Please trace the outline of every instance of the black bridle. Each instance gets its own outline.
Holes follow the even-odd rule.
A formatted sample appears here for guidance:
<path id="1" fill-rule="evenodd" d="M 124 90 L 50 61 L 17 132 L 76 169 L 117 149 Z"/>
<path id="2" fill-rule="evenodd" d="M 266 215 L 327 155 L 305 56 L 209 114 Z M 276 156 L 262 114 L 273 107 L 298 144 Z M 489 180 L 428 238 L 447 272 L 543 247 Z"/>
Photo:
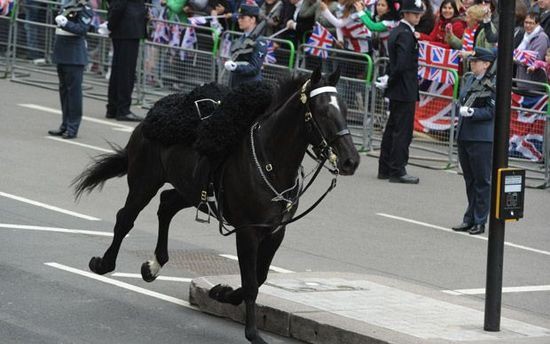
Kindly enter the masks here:
<path id="1" fill-rule="evenodd" d="M 325 93 L 337 93 L 336 87 L 332 86 L 324 86 L 312 90 L 308 90 L 310 83 L 309 78 L 302 86 L 300 94 L 300 101 L 307 108 L 304 117 L 305 122 L 306 138 L 313 149 L 313 153 L 306 151 L 318 164 L 313 176 L 305 187 L 301 189 L 301 183 L 297 182 L 295 186 L 280 193 L 275 190 L 265 175 L 260 165 L 256 156 L 254 144 L 254 131 L 258 124 L 256 122 L 251 128 L 251 147 L 254 159 L 257 165 L 258 170 L 264 181 L 275 195 L 272 201 L 286 201 L 287 203 L 282 213 L 282 217 L 288 214 L 301 197 L 312 184 L 328 160 L 332 167 L 327 169 L 333 174 L 333 178 L 327 190 L 305 211 L 291 219 L 283 220 L 277 224 L 250 224 L 232 229 L 228 229 L 225 225 L 223 217 L 223 176 L 224 172 L 223 167 L 220 176 L 218 195 L 219 200 L 217 206 L 211 205 L 219 222 L 219 232 L 224 236 L 231 235 L 241 228 L 248 227 L 255 227 L 274 228 L 273 233 L 274 233 L 284 226 L 300 219 L 317 207 L 330 191 L 335 188 L 337 177 L 339 173 L 337 166 L 337 157 L 332 150 L 331 145 L 340 137 L 351 134 L 348 128 L 339 129 L 328 141 L 322 130 L 312 113 L 310 106 L 310 100 L 316 96 Z M 297 187 L 299 188 L 292 200 L 285 198 L 282 194 L 293 190 Z M 268 163 L 269 168 L 273 168 Z"/>

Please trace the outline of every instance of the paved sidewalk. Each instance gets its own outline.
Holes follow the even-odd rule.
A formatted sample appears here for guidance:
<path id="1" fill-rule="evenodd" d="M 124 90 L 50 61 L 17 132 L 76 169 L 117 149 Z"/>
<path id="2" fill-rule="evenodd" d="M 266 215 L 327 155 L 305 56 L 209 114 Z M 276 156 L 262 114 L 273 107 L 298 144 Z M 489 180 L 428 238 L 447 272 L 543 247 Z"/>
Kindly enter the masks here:
<path id="1" fill-rule="evenodd" d="M 488 332 L 483 330 L 484 312 L 484 301 L 470 297 L 449 295 L 438 290 L 378 276 L 347 273 L 314 273 L 270 274 L 267 283 L 261 287 L 258 299 L 258 320 L 261 329 L 301 340 L 308 343 L 352 344 L 367 343 L 544 343 L 550 343 L 550 320 L 534 315 L 507 309 L 502 309 L 501 332 Z M 221 304 L 208 297 L 208 291 L 212 286 L 220 283 L 238 287 L 241 283 L 238 275 L 224 276 L 204 277 L 193 280 L 190 289 L 190 300 L 205 312 L 243 322 L 244 308 Z"/>

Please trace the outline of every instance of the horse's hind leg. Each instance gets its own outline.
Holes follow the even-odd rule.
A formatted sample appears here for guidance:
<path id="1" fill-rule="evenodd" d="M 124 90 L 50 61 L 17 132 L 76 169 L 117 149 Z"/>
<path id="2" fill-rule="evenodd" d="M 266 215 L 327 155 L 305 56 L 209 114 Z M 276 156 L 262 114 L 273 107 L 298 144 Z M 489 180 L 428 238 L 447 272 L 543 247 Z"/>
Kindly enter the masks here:
<path id="1" fill-rule="evenodd" d="M 141 269 L 142 279 L 147 282 L 153 282 L 158 276 L 162 267 L 169 260 L 167 244 L 168 246 L 168 238 L 169 226 L 172 219 L 181 209 L 188 207 L 192 205 L 186 201 L 178 191 L 174 189 L 162 191 L 160 198 L 160 204 L 157 213 L 159 224 L 158 236 L 154 259 L 143 263 Z"/>
<path id="2" fill-rule="evenodd" d="M 134 222 L 138 215 L 154 196 L 160 187 L 160 184 L 148 182 L 143 180 L 143 183 L 130 183 L 130 189 L 124 207 L 117 212 L 113 241 L 102 257 L 94 257 L 90 260 L 89 265 L 90 270 L 98 274 L 104 274 L 113 271 L 116 265 L 116 260 L 122 242 L 124 238 L 134 226 Z"/>

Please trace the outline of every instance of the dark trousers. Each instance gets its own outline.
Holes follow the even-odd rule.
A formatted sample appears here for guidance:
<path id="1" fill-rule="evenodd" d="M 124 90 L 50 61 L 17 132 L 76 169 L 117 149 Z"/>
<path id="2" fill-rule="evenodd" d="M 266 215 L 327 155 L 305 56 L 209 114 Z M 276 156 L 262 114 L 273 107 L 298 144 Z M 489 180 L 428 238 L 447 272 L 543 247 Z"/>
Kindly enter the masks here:
<path id="1" fill-rule="evenodd" d="M 73 65 L 57 64 L 57 70 L 59 81 L 59 91 L 62 113 L 62 123 L 60 127 L 61 130 L 66 130 L 71 135 L 77 135 L 82 116 L 83 101 L 82 100 L 82 87 L 84 67 L 83 65 Z"/>
<path id="2" fill-rule="evenodd" d="M 131 97 L 134 86 L 137 60 L 139 48 L 139 39 L 113 39 L 113 56 L 111 72 L 109 83 L 108 95 L 107 114 L 114 117 L 126 115 L 130 113 Z"/>
<path id="3" fill-rule="evenodd" d="M 464 215 L 463 222 L 470 224 L 485 224 L 487 219 L 490 208 L 491 176 L 492 152 L 492 142 L 468 141 L 458 141 L 458 155 L 465 182 L 468 201 L 468 206 Z"/>
<path id="4" fill-rule="evenodd" d="M 405 167 L 408 161 L 409 155 L 409 146 L 412 140 L 413 129 L 414 125 L 415 101 L 409 102 L 405 102 L 394 100 L 390 100 L 390 115 L 383 135 L 379 160 L 379 174 L 395 177 L 399 177 L 405 175 L 406 171 Z"/>

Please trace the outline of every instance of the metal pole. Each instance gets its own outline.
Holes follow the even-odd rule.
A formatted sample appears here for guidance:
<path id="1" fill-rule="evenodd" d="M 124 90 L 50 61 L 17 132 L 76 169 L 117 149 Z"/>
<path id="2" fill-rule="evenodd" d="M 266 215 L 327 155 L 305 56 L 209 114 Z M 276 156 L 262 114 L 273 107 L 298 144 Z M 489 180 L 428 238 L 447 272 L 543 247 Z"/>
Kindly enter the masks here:
<path id="1" fill-rule="evenodd" d="M 508 166 L 509 125 L 510 121 L 511 103 L 512 75 L 513 36 L 514 22 L 511 18 L 515 18 L 515 1 L 499 1 L 498 7 L 499 15 L 497 74 L 495 122 L 492 169 L 492 186 L 491 209 L 489 225 L 486 293 L 484 331 L 500 331 L 501 302 L 502 290 L 503 260 L 505 225 L 503 221 L 495 218 L 496 210 L 496 196 L 499 191 L 494 184 L 497 179 L 497 170 Z"/>

